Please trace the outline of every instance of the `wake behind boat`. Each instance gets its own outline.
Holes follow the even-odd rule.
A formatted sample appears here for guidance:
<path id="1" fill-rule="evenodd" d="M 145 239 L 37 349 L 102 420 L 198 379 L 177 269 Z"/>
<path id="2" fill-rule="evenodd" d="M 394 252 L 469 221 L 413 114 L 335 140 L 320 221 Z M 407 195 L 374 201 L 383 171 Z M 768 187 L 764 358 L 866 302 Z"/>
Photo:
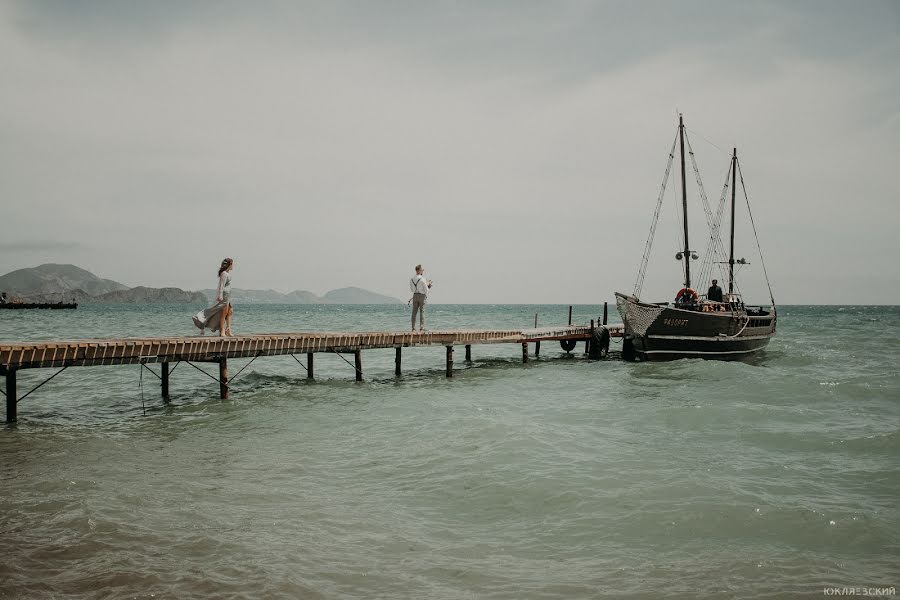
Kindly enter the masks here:
<path id="1" fill-rule="evenodd" d="M 737 175 L 741 172 L 735 148 L 729 172 L 731 183 L 731 210 L 730 243 L 727 261 L 720 235 L 720 227 L 724 212 L 728 177 L 715 214 L 710 209 L 689 142 L 686 138 L 683 116 L 679 115 L 678 133 L 669 154 L 669 160 L 633 295 L 616 292 L 617 307 L 624 323 L 623 357 L 627 360 L 668 360 L 682 358 L 740 359 L 764 348 L 775 334 L 777 317 L 774 299 L 766 276 L 771 306 L 746 306 L 735 282 L 735 265 L 749 265 L 745 259 L 734 259 L 734 237 Z M 640 297 L 661 206 L 677 143 L 680 143 L 683 232 L 684 248 L 676 254 L 676 260 L 682 262 L 684 284 L 673 302 L 643 302 Z M 710 232 L 707 251 L 701 264 L 699 280 L 706 281 L 715 267 L 727 264 L 728 292 L 720 297 L 710 298 L 711 293 L 701 296 L 692 288 L 691 262 L 700 258 L 697 252 L 690 249 L 685 161 L 685 146 L 686 140 Z M 756 231 L 749 208 L 749 202 L 741 175 L 741 182 L 755 236 Z"/>

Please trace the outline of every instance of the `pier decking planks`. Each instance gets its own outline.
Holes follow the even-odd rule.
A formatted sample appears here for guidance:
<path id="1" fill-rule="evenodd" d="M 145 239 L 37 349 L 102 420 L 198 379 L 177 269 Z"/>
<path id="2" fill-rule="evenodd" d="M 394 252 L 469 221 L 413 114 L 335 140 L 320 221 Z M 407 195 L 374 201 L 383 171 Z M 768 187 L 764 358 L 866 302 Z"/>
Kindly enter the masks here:
<path id="1" fill-rule="evenodd" d="M 522 345 L 524 362 L 528 359 L 528 344 L 554 340 L 590 341 L 595 331 L 592 326 L 565 326 L 536 328 L 520 330 L 477 330 L 459 329 L 418 332 L 312 332 L 255 334 L 230 337 L 201 336 L 20 342 L 0 342 L 0 374 L 6 377 L 7 422 L 16 421 L 16 372 L 25 369 L 87 366 L 161 363 L 162 396 L 167 399 L 169 392 L 168 363 L 180 361 L 219 363 L 220 395 L 224 398 L 228 395 L 227 358 L 307 354 L 307 375 L 313 377 L 313 354 L 318 353 L 353 353 L 355 357 L 356 380 L 362 380 L 361 350 L 396 348 L 396 374 L 400 372 L 402 347 L 445 346 L 447 350 L 447 375 L 452 376 L 453 346 L 466 345 L 466 361 L 471 360 L 471 345 L 516 343 Z M 621 337 L 624 333 L 623 325 L 604 325 L 612 337 Z"/>

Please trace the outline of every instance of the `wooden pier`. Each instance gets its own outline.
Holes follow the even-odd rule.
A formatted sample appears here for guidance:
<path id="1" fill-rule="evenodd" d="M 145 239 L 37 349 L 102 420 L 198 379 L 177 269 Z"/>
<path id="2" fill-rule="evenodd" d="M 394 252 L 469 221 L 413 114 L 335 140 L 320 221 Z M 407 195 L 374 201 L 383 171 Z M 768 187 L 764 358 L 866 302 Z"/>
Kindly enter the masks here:
<path id="1" fill-rule="evenodd" d="M 421 332 L 315 332 L 258 334 L 229 337 L 194 336 L 180 337 L 108 339 L 26 342 L 0 342 L 0 376 L 5 377 L 5 390 L 0 390 L 6 397 L 6 423 L 17 421 L 17 403 L 69 367 L 160 363 L 159 373 L 153 372 L 160 380 L 162 398 L 168 400 L 170 367 L 171 363 L 217 363 L 220 398 L 227 399 L 229 390 L 228 359 L 291 355 L 304 367 L 308 378 L 314 378 L 314 354 L 321 353 L 354 354 L 353 363 L 346 359 L 354 369 L 356 380 L 361 381 L 363 376 L 362 350 L 395 348 L 395 374 L 401 374 L 402 348 L 426 346 L 446 346 L 446 376 L 452 378 L 454 347 L 464 345 L 466 361 L 471 361 L 471 345 L 488 344 L 521 344 L 523 362 L 529 361 L 529 344 L 534 344 L 536 355 L 540 353 L 540 342 L 559 341 L 564 350 L 571 351 L 578 341 L 583 341 L 593 357 L 606 356 L 610 337 L 621 337 L 624 332 L 622 325 L 594 325 L 593 320 L 590 326 L 571 325 L 520 330 L 444 330 Z M 55 368 L 60 369 L 26 394 L 18 394 L 16 374 L 22 369 Z M 306 365 L 294 356 L 306 354 Z"/>

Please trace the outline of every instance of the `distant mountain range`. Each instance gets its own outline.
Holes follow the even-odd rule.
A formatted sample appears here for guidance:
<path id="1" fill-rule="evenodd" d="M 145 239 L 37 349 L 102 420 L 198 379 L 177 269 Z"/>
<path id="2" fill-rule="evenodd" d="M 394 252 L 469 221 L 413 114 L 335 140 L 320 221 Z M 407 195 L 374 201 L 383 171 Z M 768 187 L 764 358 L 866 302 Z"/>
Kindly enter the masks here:
<path id="1" fill-rule="evenodd" d="M 131 288 L 113 280 L 103 279 L 84 269 L 68 264 L 45 264 L 37 267 L 16 270 L 0 277 L 0 292 L 5 292 L 10 299 L 17 298 L 31 302 L 56 302 L 62 300 L 84 303 L 116 303 L 139 304 L 163 303 L 208 304 L 215 298 L 215 290 L 187 291 L 175 287 L 155 288 L 140 286 Z M 309 291 L 294 291 L 286 294 L 272 290 L 253 290 L 233 289 L 232 297 L 235 302 L 245 303 L 296 304 L 380 304 L 403 303 L 400 299 L 390 297 L 356 287 L 348 287 L 330 291 L 320 297 Z"/>
<path id="2" fill-rule="evenodd" d="M 237 303 L 294 304 L 389 304 L 404 303 L 400 299 L 387 296 L 356 287 L 347 287 L 330 291 L 320 297 L 310 291 L 298 290 L 286 294 L 273 290 L 253 290 L 236 288 L 232 288 L 232 300 Z M 215 298 L 216 290 L 210 289 L 201 290 L 210 302 Z"/>

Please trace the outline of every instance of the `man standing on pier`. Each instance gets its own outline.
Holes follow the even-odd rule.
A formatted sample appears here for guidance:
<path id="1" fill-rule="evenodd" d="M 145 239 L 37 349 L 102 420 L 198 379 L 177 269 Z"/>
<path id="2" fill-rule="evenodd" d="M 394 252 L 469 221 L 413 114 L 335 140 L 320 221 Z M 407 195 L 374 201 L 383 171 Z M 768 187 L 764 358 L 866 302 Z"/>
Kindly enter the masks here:
<path id="1" fill-rule="evenodd" d="M 412 314 L 411 321 L 412 331 L 415 331 L 415 327 L 416 313 L 419 312 L 420 320 L 420 331 L 424 331 L 425 327 L 425 321 L 424 314 L 428 291 L 432 285 L 432 281 L 425 278 L 423 265 L 419 264 L 415 268 L 416 275 L 410 281 L 410 289 L 413 293 L 413 297 L 411 301 L 412 307 Z"/>

